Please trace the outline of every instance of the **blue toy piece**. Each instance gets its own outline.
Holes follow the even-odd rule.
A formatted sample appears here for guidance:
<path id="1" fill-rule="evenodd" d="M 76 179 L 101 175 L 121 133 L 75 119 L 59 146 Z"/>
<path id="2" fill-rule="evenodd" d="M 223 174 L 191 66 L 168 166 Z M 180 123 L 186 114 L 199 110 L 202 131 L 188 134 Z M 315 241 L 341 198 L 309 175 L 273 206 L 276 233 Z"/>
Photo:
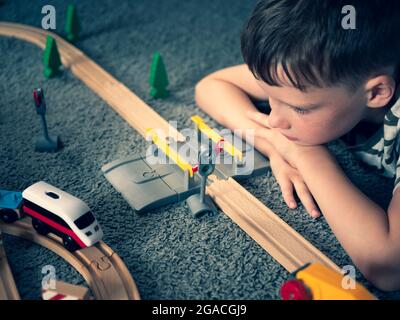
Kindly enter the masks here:
<path id="1" fill-rule="evenodd" d="M 3 190 L 0 189 L 0 219 L 7 223 L 10 223 L 15 221 L 21 217 L 20 208 L 22 201 L 22 192 Z"/>
<path id="2" fill-rule="evenodd" d="M 11 209 L 15 209 L 19 208 L 22 200 L 22 192 L 4 190 L 0 189 L 0 208 Z"/>

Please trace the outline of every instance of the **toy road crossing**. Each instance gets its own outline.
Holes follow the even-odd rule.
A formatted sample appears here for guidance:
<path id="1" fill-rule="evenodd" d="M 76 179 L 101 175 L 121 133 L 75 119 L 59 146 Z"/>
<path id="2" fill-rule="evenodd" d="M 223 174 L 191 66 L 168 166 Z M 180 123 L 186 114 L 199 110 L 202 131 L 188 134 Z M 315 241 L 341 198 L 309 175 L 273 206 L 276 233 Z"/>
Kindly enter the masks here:
<path id="1" fill-rule="evenodd" d="M 216 177 L 213 182 L 207 188 L 207 192 L 227 215 L 246 232 L 262 247 L 284 267 L 291 273 L 307 263 L 319 262 L 336 270 L 340 270 L 332 261 L 299 234 L 293 230 L 280 219 L 276 217 L 272 218 L 275 214 L 237 183 L 232 190 L 231 180 L 228 184 Z M 56 40 L 64 66 L 71 69 L 72 73 L 80 79 L 105 101 L 140 134 L 145 137 L 148 127 L 162 129 L 166 135 L 178 141 L 184 141 L 184 137 L 172 127 L 157 113 L 124 85 L 114 78 L 79 50 L 60 37 L 44 30 L 18 24 L 8 23 L 0 23 L 0 35 L 10 36 L 25 40 L 44 48 L 46 36 L 51 34 Z M 267 212 L 270 217 L 263 220 L 263 216 L 254 217 L 256 212 Z M 279 234 L 276 230 L 280 230 Z"/>
<path id="2" fill-rule="evenodd" d="M 92 246 L 70 253 L 63 245 L 61 239 L 51 234 L 44 236 L 39 235 L 32 227 L 31 218 L 25 218 L 11 224 L 7 224 L 0 222 L 0 229 L 5 233 L 29 240 L 43 246 L 59 255 L 75 268 L 81 274 L 88 284 L 94 296 L 98 300 L 140 300 L 140 296 L 136 285 L 124 263 L 114 251 L 101 241 Z M 3 270 L 0 269 L 0 274 L 3 280 L 5 280 Z M 1 293 L 1 282 L 0 284 L 0 295 Z"/>

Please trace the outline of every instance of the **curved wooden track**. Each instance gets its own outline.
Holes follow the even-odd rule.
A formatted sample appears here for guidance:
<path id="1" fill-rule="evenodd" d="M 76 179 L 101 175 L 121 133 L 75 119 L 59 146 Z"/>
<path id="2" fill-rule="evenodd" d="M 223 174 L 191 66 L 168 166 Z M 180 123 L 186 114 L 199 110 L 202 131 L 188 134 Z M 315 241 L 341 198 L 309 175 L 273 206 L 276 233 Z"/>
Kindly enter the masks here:
<path id="1" fill-rule="evenodd" d="M 50 35 L 55 38 L 60 54 L 62 62 L 65 68 L 69 68 L 74 75 L 81 80 L 112 107 L 115 111 L 133 127 L 144 137 L 146 137 L 146 132 L 149 127 L 158 129 L 161 136 L 165 135 L 170 137 L 177 141 L 185 141 L 185 138 L 156 112 L 123 84 L 118 81 L 107 72 L 89 58 L 81 51 L 59 36 L 55 34 L 41 29 L 19 24 L 12 23 L 0 22 L 0 35 L 13 37 L 33 43 L 41 48 L 45 48 L 46 36 Z"/>
<path id="2" fill-rule="evenodd" d="M 224 212 L 285 268 L 291 272 L 307 263 L 320 262 L 339 271 L 339 268 L 327 257 L 299 234 L 277 217 L 257 199 L 241 186 L 231 179 L 227 182 L 215 177 L 207 187 L 207 191 Z M 15 37 L 35 44 L 44 49 L 46 35 L 51 34 L 56 40 L 64 66 L 71 69 L 73 73 L 102 98 L 125 120 L 145 138 L 147 127 L 162 129 L 166 135 L 180 141 L 184 141 L 184 137 L 167 123 L 164 119 L 125 86 L 115 79 L 79 50 L 58 36 L 43 30 L 23 25 L 8 23 L 0 23 L 0 35 Z"/>
<path id="3" fill-rule="evenodd" d="M 26 239 L 34 242 L 52 251 L 64 259 L 76 269 L 81 274 L 88 284 L 95 298 L 99 300 L 140 300 L 140 295 L 134 281 L 131 276 L 126 266 L 116 253 L 102 241 L 91 247 L 79 250 L 72 253 L 65 249 L 60 238 L 52 234 L 45 236 L 41 236 L 33 229 L 30 218 L 25 218 L 11 224 L 7 224 L 0 222 L 0 229 L 5 233 Z"/>
<path id="4" fill-rule="evenodd" d="M 7 259 L 2 240 L 2 235 L 0 231 L 0 300 L 21 300 L 10 268 Z"/>

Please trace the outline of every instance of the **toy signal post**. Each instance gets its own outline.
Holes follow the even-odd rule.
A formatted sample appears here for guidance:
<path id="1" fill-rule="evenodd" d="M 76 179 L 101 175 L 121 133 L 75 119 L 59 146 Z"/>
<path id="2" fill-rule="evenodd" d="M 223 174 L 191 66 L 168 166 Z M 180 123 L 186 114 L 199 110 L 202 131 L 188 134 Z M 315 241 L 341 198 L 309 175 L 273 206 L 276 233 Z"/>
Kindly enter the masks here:
<path id="1" fill-rule="evenodd" d="M 58 136 L 49 136 L 47 126 L 45 115 L 46 113 L 46 106 L 45 102 L 43 89 L 39 88 L 33 91 L 33 95 L 37 113 L 41 118 L 42 121 L 43 135 L 38 137 L 36 144 L 35 151 L 42 152 L 53 152 L 58 151 L 61 147 L 61 142 Z"/>

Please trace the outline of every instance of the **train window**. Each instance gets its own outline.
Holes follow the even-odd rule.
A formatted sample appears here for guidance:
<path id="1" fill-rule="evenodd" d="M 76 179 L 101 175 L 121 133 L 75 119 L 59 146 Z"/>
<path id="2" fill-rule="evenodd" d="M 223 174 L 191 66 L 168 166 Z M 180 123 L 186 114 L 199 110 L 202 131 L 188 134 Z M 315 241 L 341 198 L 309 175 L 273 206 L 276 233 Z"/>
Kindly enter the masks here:
<path id="1" fill-rule="evenodd" d="M 56 193 L 52 192 L 46 192 L 46 195 L 54 199 L 59 199 L 59 197 Z"/>
<path id="2" fill-rule="evenodd" d="M 89 211 L 76 220 L 75 221 L 76 226 L 81 230 L 86 228 L 90 225 L 95 221 L 95 218 L 91 212 Z"/>

